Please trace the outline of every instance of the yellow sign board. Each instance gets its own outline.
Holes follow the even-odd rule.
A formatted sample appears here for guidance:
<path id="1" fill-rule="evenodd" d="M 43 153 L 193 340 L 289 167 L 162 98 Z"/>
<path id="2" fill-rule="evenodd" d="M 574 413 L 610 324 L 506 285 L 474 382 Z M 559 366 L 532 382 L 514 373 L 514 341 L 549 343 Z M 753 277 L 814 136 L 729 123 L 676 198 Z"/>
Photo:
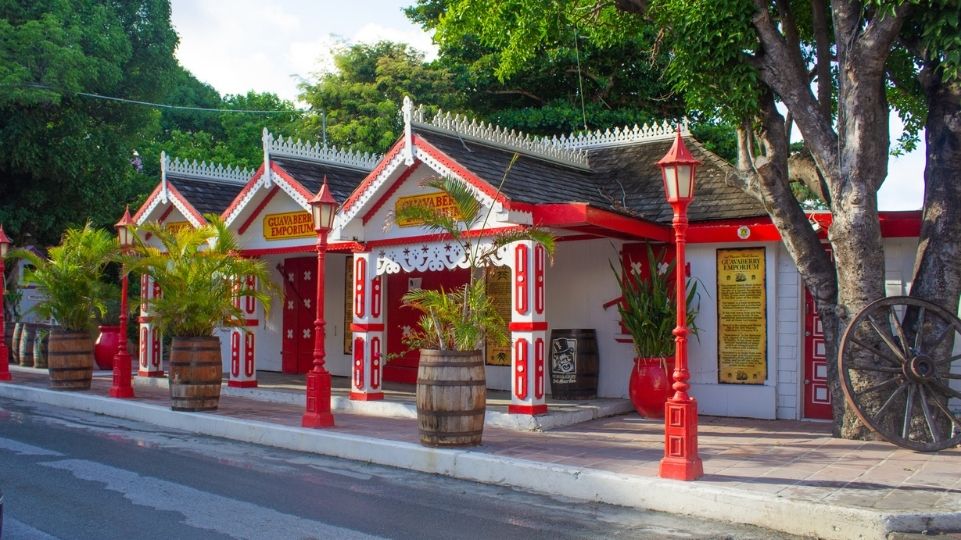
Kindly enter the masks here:
<path id="1" fill-rule="evenodd" d="M 266 215 L 263 219 L 263 235 L 266 240 L 282 240 L 298 238 L 305 238 L 317 236 L 313 226 L 312 217 L 310 212 L 302 211 Z"/>
<path id="2" fill-rule="evenodd" d="M 176 233 L 183 229 L 192 227 L 189 221 L 176 221 L 174 222 L 167 222 L 164 226 L 168 231 L 172 233 Z"/>
<path id="3" fill-rule="evenodd" d="M 718 351 L 719 382 L 734 384 L 764 384 L 767 377 L 767 337 L 765 248 L 746 248 L 742 249 L 718 249 L 716 253 L 717 263 Z"/>
<path id="4" fill-rule="evenodd" d="M 486 275 L 486 287 L 487 295 L 491 300 L 497 312 L 507 324 L 511 319 L 511 270 L 507 267 L 495 267 L 488 269 Z M 486 344 L 486 365 L 509 366 L 511 363 L 511 345 L 501 345 L 495 344 L 488 340 Z"/>
<path id="5" fill-rule="evenodd" d="M 461 217 L 453 200 L 449 195 L 443 192 L 435 192 L 413 196 L 399 197 L 395 203 L 395 214 L 399 211 L 404 208 L 415 206 L 422 206 L 434 209 L 457 219 Z M 409 227 L 423 224 L 422 220 L 410 219 L 404 220 L 398 219 L 396 223 L 399 227 Z"/>

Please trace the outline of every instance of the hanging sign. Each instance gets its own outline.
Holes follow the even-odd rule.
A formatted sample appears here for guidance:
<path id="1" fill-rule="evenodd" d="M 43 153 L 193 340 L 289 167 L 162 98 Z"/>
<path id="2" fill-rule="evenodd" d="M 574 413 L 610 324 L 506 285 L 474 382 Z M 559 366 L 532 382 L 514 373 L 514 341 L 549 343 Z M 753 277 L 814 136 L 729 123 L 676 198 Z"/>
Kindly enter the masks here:
<path id="1" fill-rule="evenodd" d="M 486 287 L 487 295 L 494 305 L 497 312 L 507 324 L 511 319 L 511 270 L 507 267 L 492 267 L 486 273 Z M 489 339 L 486 344 L 486 365 L 509 366 L 511 362 L 511 348 L 509 344 L 505 345 L 494 344 Z"/>
<path id="2" fill-rule="evenodd" d="M 734 384 L 764 384 L 767 377 L 767 344 L 765 248 L 746 248 L 742 249 L 718 249 L 716 253 L 717 260 L 718 352 L 719 382 Z"/>
<path id="3" fill-rule="evenodd" d="M 402 209 L 407 207 L 418 206 L 428 207 L 450 216 L 456 219 L 460 219 L 461 217 L 453 200 L 449 195 L 443 192 L 435 192 L 426 194 L 412 196 L 400 197 L 395 201 L 395 214 Z M 398 227 L 409 227 L 423 224 L 423 220 L 413 219 L 398 219 L 396 223 Z"/>
<path id="4" fill-rule="evenodd" d="M 315 237 L 316 233 L 313 227 L 312 217 L 310 212 L 302 211 L 266 215 L 263 219 L 263 225 L 262 229 L 265 240 L 281 240 L 299 238 Z"/>

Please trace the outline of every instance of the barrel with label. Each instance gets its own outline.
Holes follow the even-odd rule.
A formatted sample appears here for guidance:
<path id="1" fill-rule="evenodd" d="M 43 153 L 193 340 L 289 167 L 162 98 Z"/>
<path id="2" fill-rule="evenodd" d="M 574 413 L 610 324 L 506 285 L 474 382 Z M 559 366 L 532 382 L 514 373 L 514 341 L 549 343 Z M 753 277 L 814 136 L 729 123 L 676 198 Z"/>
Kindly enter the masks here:
<path id="1" fill-rule="evenodd" d="M 597 396 L 598 374 L 599 367 L 596 334 L 594 329 L 560 329 L 551 331 L 550 352 L 551 386 L 553 398 L 561 400 L 576 400 L 593 399 Z"/>
<path id="2" fill-rule="evenodd" d="M 18 350 L 19 362 L 21 366 L 30 367 L 34 367 L 34 356 L 33 358 L 35 335 L 36 335 L 37 325 L 32 323 L 25 323 L 22 329 L 18 346 Z"/>

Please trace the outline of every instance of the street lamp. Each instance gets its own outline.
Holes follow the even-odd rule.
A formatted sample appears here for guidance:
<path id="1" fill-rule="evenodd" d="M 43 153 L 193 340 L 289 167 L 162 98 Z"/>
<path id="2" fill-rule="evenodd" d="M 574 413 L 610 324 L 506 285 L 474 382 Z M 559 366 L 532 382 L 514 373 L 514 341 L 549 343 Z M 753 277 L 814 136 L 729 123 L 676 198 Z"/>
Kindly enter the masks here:
<path id="1" fill-rule="evenodd" d="M 675 232 L 676 256 L 676 285 L 677 325 L 673 331 L 676 345 L 676 364 L 673 374 L 675 394 L 665 402 L 665 452 L 660 464 L 659 475 L 664 478 L 683 480 L 695 480 L 703 475 L 703 466 L 697 450 L 697 402 L 688 394 L 690 374 L 688 368 L 687 343 L 688 331 L 686 317 L 686 269 L 685 256 L 686 232 L 688 227 L 687 208 L 694 195 L 696 166 L 700 164 L 688 151 L 678 131 L 672 146 L 665 156 L 657 163 L 662 172 L 666 197 L 673 210 L 673 225 Z"/>
<path id="2" fill-rule="evenodd" d="M 315 299 L 316 309 L 316 318 L 314 324 L 314 345 L 312 370 L 307 374 L 306 403 L 306 410 L 302 418 L 302 426 L 314 428 L 330 427 L 334 425 L 334 418 L 331 412 L 331 377 L 325 366 L 325 330 L 324 311 L 325 257 L 327 246 L 327 236 L 332 227 L 338 204 L 331 194 L 325 176 L 323 184 L 315 197 L 310 200 L 314 229 L 319 234 L 316 246 L 317 254 L 317 287 Z"/>
<path id="3" fill-rule="evenodd" d="M 3 231 L 2 225 L 0 225 L 0 381 L 7 381 L 12 379 L 9 369 L 9 351 L 5 342 L 4 296 L 5 292 L 5 260 L 10 244 L 10 240 Z"/>
<path id="4" fill-rule="evenodd" d="M 131 383 L 131 358 L 127 350 L 127 315 L 128 277 L 123 264 L 121 268 L 121 303 L 119 320 L 120 324 L 120 333 L 117 350 L 113 362 L 112 385 L 109 390 L 108 396 L 116 398 L 134 398 L 134 393 Z M 131 217 L 128 205 L 121 220 L 114 225 L 117 230 L 119 246 L 122 254 L 126 253 L 133 244 L 133 237 L 134 233 L 132 229 L 135 223 Z"/>

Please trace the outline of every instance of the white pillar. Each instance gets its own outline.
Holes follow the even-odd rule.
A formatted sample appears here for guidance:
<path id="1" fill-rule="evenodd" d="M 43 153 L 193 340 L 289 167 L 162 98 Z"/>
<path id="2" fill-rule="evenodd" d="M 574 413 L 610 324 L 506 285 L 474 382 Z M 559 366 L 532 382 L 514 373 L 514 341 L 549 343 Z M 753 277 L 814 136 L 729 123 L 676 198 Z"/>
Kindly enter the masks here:
<path id="1" fill-rule="evenodd" d="M 547 325 L 546 318 L 546 252 L 543 246 L 533 241 L 519 241 L 510 245 L 509 258 L 512 281 L 512 308 L 509 329 L 511 333 L 511 403 L 508 409 L 509 413 L 535 415 L 547 413 L 545 394 Z"/>
<path id="2" fill-rule="evenodd" d="M 353 355 L 350 400 L 370 401 L 383 399 L 382 381 L 383 361 L 382 356 L 385 345 L 383 309 L 383 277 L 376 275 L 376 258 L 371 252 L 353 254 L 352 290 L 353 294 L 352 354 Z"/>
<path id="3" fill-rule="evenodd" d="M 235 305 L 240 308 L 245 319 L 245 326 L 230 328 L 230 364 L 228 386 L 246 388 L 257 387 L 255 363 L 255 354 L 256 330 L 259 324 L 257 317 L 260 307 L 254 297 L 250 296 L 234 298 Z M 256 288 L 256 279 L 247 275 L 244 287 L 249 288 Z"/>
<path id="4" fill-rule="evenodd" d="M 150 303 L 161 295 L 160 287 L 148 275 L 141 275 L 141 298 L 139 324 L 139 365 L 137 375 L 141 377 L 160 377 L 164 376 L 162 361 L 162 341 L 160 333 L 150 314 Z"/>

